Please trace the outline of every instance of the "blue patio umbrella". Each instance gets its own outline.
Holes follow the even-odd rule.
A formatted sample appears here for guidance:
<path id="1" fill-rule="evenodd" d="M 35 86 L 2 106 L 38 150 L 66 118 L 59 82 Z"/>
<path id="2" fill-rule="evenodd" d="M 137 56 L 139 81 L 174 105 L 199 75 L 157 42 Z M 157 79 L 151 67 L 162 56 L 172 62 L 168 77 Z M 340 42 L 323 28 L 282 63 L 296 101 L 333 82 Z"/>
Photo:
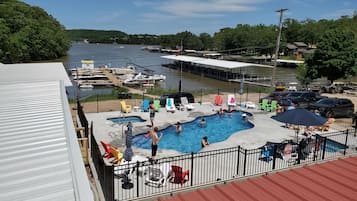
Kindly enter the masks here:
<path id="1" fill-rule="evenodd" d="M 327 119 L 316 114 L 306 109 L 301 108 L 297 108 L 295 109 L 289 110 L 272 117 L 275 120 L 285 123 L 297 125 L 308 126 L 319 126 L 324 125 L 327 121 Z"/>
<path id="2" fill-rule="evenodd" d="M 126 143 L 126 149 L 125 149 L 123 158 L 127 161 L 128 161 L 128 170 L 129 168 L 129 162 L 131 161 L 134 154 L 133 155 L 133 151 L 131 147 L 132 143 L 132 128 L 133 126 L 131 122 L 129 122 L 127 126 L 128 130 L 127 128 L 126 136 L 126 140 L 125 145 Z M 126 175 L 123 179 L 123 181 L 122 188 L 127 189 L 129 189 L 133 188 L 133 183 L 131 183 L 129 177 L 128 179 L 128 175 Z"/>
<path id="3" fill-rule="evenodd" d="M 126 148 L 124 152 L 124 156 L 123 156 L 126 161 L 131 161 L 134 154 L 133 155 L 133 151 L 131 147 L 132 143 L 132 128 L 133 126 L 131 122 L 129 122 L 127 126 L 128 129 L 126 133 L 126 140 L 125 145 L 126 143 Z"/>
<path id="4" fill-rule="evenodd" d="M 286 123 L 289 124 L 305 126 L 319 126 L 324 125 L 327 121 L 327 119 L 316 114 L 306 109 L 300 108 L 295 108 L 297 109 L 288 110 L 275 116 L 272 116 L 271 118 L 280 122 Z M 296 136 L 298 142 L 298 132 L 297 130 Z"/>

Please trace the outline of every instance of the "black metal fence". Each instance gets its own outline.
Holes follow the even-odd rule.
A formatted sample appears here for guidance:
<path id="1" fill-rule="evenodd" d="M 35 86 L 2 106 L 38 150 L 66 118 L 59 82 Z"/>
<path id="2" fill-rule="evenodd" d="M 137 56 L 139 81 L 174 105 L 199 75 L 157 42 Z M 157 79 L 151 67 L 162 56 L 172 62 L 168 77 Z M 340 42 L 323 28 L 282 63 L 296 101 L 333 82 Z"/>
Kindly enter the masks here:
<path id="1" fill-rule="evenodd" d="M 289 142 L 268 144 L 258 149 L 245 149 L 240 146 L 218 150 L 183 155 L 158 159 L 156 162 L 152 163 L 148 161 L 140 162 L 128 162 L 123 165 L 114 167 L 114 173 L 115 177 L 114 182 L 114 198 L 118 200 L 128 200 L 139 199 L 166 194 L 204 185 L 210 185 L 248 176 L 257 175 L 271 172 L 271 171 L 289 168 L 302 164 L 306 164 L 327 159 L 335 158 L 354 153 L 356 153 L 357 138 L 354 134 L 354 130 L 346 130 L 340 132 L 325 134 L 324 136 L 318 135 L 310 139 L 306 139 L 302 140 L 298 143 Z M 182 168 L 181 172 L 176 170 L 175 166 Z M 113 181 L 106 181 L 110 183 Z"/>
<path id="2" fill-rule="evenodd" d="M 93 163 L 96 170 L 101 187 L 106 201 L 113 201 L 114 199 L 114 170 L 113 166 L 108 166 L 105 162 L 102 155 L 97 143 L 97 142 L 93 134 L 93 123 L 91 123 L 90 148 L 90 153 L 92 160 Z"/>
<path id="3" fill-rule="evenodd" d="M 84 129 L 84 133 L 85 135 L 84 137 L 88 138 L 89 134 L 89 124 L 85 116 L 85 112 L 84 114 L 83 108 L 79 101 L 77 101 L 77 112 L 81 125 Z"/>

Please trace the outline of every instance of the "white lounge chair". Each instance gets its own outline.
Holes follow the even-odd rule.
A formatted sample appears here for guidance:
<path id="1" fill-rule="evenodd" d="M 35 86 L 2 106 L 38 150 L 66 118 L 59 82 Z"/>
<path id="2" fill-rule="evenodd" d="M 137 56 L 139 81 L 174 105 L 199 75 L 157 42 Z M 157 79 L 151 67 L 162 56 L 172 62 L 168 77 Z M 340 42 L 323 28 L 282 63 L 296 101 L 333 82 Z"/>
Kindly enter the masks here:
<path id="1" fill-rule="evenodd" d="M 166 105 L 165 107 L 168 112 L 175 112 L 176 110 L 175 104 L 174 103 L 174 99 L 172 98 L 167 98 L 166 101 Z"/>
<path id="2" fill-rule="evenodd" d="M 194 108 L 194 106 L 190 103 L 188 101 L 187 97 L 182 97 L 180 98 L 181 102 L 181 103 L 185 109 L 186 108 L 188 110 L 193 110 Z"/>
<path id="3" fill-rule="evenodd" d="M 120 165 L 114 167 L 114 174 L 118 176 L 124 175 L 125 174 L 129 175 L 133 173 L 135 171 L 136 163 L 137 161 L 142 162 L 148 161 L 148 158 L 138 155 L 134 155 L 131 161 L 127 161 L 124 159 L 121 160 Z M 141 168 L 140 166 L 139 171 L 141 173 L 145 172 L 145 168 L 144 170 L 142 166 Z"/>
<path id="4" fill-rule="evenodd" d="M 155 166 L 149 166 L 146 171 L 147 175 L 147 177 L 145 181 L 145 184 L 155 185 L 158 187 L 167 185 L 166 184 L 168 179 L 169 179 L 171 171 L 171 167 L 168 163 L 164 163 L 159 166 L 153 165 Z"/>
<path id="5" fill-rule="evenodd" d="M 230 106 L 235 107 L 237 105 L 235 96 L 233 95 L 235 94 L 229 94 L 228 96 L 227 105 Z"/>

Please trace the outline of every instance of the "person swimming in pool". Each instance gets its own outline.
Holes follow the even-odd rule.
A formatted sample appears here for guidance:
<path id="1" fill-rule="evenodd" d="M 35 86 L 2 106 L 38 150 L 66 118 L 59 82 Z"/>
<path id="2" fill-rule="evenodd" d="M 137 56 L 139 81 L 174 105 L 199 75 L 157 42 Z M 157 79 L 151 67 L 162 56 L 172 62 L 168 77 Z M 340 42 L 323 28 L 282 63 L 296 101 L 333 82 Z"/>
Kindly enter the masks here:
<path id="1" fill-rule="evenodd" d="M 200 126 L 203 127 L 207 126 L 206 125 L 206 122 L 204 118 L 202 117 L 200 122 Z"/>
<path id="2" fill-rule="evenodd" d="M 177 122 L 176 127 L 176 133 L 180 134 L 182 131 L 182 126 L 180 122 Z"/>
<path id="3" fill-rule="evenodd" d="M 203 148 L 207 146 L 208 144 L 209 146 L 208 137 L 206 136 L 205 135 L 202 139 L 201 143 L 201 147 Z"/>

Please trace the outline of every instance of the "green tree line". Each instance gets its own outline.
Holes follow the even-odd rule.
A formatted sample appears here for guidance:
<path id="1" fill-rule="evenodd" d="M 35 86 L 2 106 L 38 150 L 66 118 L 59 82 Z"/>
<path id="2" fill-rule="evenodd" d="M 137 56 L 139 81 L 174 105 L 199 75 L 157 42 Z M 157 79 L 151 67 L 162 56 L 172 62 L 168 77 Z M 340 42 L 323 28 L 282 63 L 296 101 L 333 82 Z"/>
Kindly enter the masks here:
<path id="1" fill-rule="evenodd" d="M 224 51 L 242 48 L 251 47 L 262 49 L 262 53 L 274 51 L 278 27 L 277 25 L 265 25 L 261 24 L 255 25 L 239 24 L 233 28 L 226 27 L 211 35 L 207 33 L 202 33 L 197 35 L 187 31 L 174 34 L 160 35 L 138 34 L 132 35 L 119 31 L 85 30 L 67 30 L 73 41 L 80 41 L 87 40 L 94 43 L 113 43 L 134 44 L 159 45 L 164 48 L 170 48 L 174 49 L 181 45 L 181 40 L 185 49 L 206 50 L 211 50 Z M 282 47 L 287 43 L 298 42 L 303 42 L 311 46 L 316 45 L 319 39 L 326 31 L 334 29 L 347 30 L 352 32 L 357 36 L 357 15 L 355 14 L 352 16 L 343 16 L 336 20 L 317 20 L 308 19 L 301 21 L 289 18 L 284 20 L 282 34 Z"/>
<path id="2" fill-rule="evenodd" d="M 56 59 L 65 55 L 70 46 L 71 42 L 65 31 L 65 29 L 56 19 L 49 15 L 41 8 L 32 6 L 16 0 L 0 0 L 0 62 L 5 63 L 14 63 L 36 61 Z"/>

